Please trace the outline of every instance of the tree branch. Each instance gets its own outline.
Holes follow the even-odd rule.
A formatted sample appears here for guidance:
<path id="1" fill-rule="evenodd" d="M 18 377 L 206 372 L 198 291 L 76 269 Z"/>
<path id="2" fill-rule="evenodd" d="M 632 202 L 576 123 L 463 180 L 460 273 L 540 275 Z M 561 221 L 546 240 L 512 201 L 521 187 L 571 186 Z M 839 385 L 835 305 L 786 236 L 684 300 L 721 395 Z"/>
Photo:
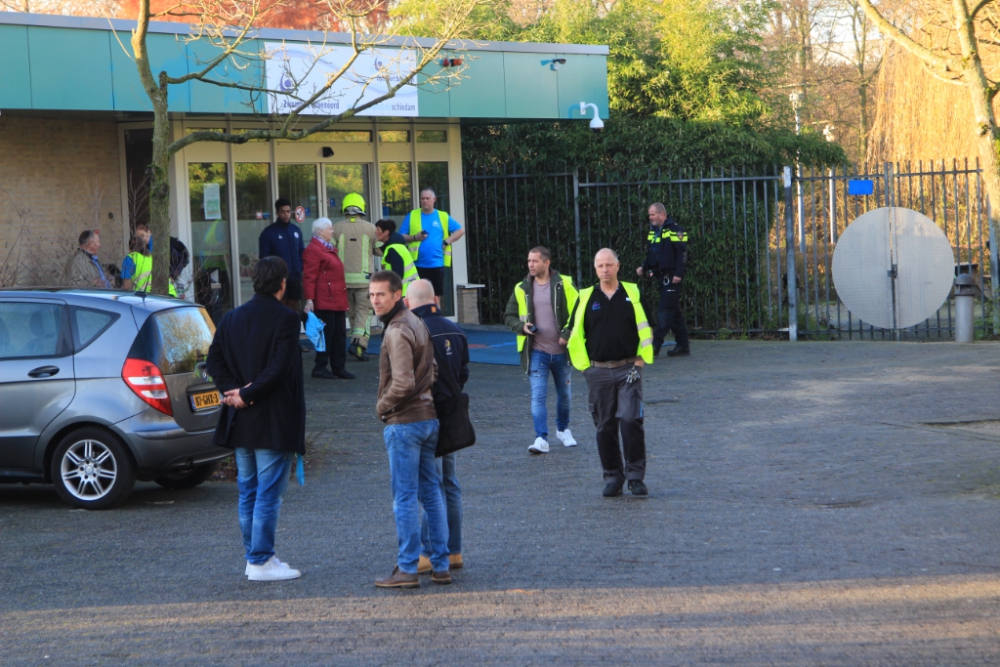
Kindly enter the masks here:
<path id="1" fill-rule="evenodd" d="M 975 19 L 976 15 L 983 9 L 995 0 L 981 0 L 971 11 L 969 15 L 970 19 Z"/>
<path id="2" fill-rule="evenodd" d="M 945 73 L 959 71 L 955 64 L 914 40 L 880 14 L 877 9 L 871 4 L 871 0 L 858 0 L 867 15 L 878 28 L 882 32 L 892 38 L 898 44 L 925 63 L 929 67 Z"/>

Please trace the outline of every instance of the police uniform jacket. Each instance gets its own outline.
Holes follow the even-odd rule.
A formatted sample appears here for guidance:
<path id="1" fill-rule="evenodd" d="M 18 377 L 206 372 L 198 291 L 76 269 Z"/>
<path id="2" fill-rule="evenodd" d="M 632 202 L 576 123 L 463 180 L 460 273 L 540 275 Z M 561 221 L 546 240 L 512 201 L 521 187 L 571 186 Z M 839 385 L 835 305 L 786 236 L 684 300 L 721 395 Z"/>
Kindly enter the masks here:
<path id="1" fill-rule="evenodd" d="M 668 217 L 665 223 L 658 229 L 652 226 L 647 237 L 647 255 L 643 267 L 645 271 L 661 275 L 667 274 L 679 277 L 683 277 L 686 271 L 687 253 L 687 233 L 672 218 Z"/>

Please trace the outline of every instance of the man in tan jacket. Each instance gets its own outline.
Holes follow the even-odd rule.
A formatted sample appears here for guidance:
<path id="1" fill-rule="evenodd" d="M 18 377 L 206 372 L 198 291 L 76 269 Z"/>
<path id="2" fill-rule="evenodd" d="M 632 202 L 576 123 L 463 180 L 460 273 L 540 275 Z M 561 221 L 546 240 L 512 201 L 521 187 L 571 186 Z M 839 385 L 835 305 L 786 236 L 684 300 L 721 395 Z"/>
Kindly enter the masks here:
<path id="1" fill-rule="evenodd" d="M 376 226 L 360 217 L 365 216 L 365 200 L 360 194 L 350 193 L 344 197 L 342 210 L 346 218 L 334 224 L 332 241 L 344 266 L 349 308 L 348 313 L 351 329 L 351 341 L 348 347 L 349 354 L 362 361 L 368 361 L 366 352 L 369 340 L 371 307 L 368 297 L 369 278 L 378 267 L 379 263 L 375 258 L 376 250 Z"/>
<path id="2" fill-rule="evenodd" d="M 421 320 L 406 308 L 402 299 L 402 280 L 393 271 L 380 271 L 372 276 L 369 286 L 370 301 L 384 328 L 379 370 L 379 383 L 376 413 L 385 424 L 384 437 L 389 458 L 398 542 L 397 564 L 390 576 L 375 581 L 376 586 L 387 588 L 416 588 L 420 586 L 417 573 L 421 546 L 421 524 L 420 503 L 426 509 L 431 545 L 432 583 L 450 584 L 447 513 L 441 490 L 443 482 L 435 460 L 439 426 L 433 403 L 432 388 L 436 374 L 434 349 L 427 329 Z"/>

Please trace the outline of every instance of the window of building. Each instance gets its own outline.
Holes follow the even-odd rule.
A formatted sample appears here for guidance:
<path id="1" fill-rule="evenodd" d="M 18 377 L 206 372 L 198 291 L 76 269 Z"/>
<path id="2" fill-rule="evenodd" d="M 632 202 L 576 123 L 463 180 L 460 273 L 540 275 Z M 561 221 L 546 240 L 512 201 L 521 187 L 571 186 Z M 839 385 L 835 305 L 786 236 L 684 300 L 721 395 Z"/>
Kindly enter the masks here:
<path id="1" fill-rule="evenodd" d="M 410 134 L 408 130 L 381 130 L 379 133 L 379 141 L 382 143 L 409 143 L 410 139 Z"/>
<path id="2" fill-rule="evenodd" d="M 414 208 L 411 190 L 411 164 L 407 162 L 384 162 L 380 164 L 382 192 L 382 209 L 381 218 L 392 218 L 398 223 Z"/>
<path id="3" fill-rule="evenodd" d="M 323 131 L 317 132 L 299 140 L 279 140 L 280 142 L 291 143 L 298 141 L 309 143 L 372 143 L 372 132 L 367 130 L 334 130 L 332 131 Z"/>
<path id="4" fill-rule="evenodd" d="M 447 143 L 447 130 L 420 130 L 416 132 L 416 138 L 418 143 Z"/>
<path id="5" fill-rule="evenodd" d="M 342 214 L 343 200 L 346 195 L 352 193 L 361 194 L 366 204 L 366 212 L 371 220 L 377 220 L 377 217 L 371 218 L 373 212 L 371 208 L 373 204 L 370 193 L 369 176 L 369 164 L 332 164 L 328 163 L 323 165 L 325 180 L 328 216 L 335 221 Z"/>

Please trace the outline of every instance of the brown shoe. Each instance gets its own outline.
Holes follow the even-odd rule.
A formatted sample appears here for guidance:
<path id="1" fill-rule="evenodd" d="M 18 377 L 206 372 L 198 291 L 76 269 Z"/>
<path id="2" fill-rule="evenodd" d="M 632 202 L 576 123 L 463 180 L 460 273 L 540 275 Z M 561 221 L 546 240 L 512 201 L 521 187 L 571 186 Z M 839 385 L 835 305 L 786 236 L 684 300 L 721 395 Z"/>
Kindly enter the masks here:
<path id="1" fill-rule="evenodd" d="M 431 573 L 433 568 L 431 563 L 428 557 L 423 555 L 419 556 L 417 573 L 421 575 Z"/>
<path id="2" fill-rule="evenodd" d="M 430 578 L 433 583 L 441 585 L 447 585 L 452 583 L 452 578 L 449 570 L 443 571 L 433 571 Z"/>
<path id="3" fill-rule="evenodd" d="M 383 579 L 377 579 L 375 582 L 376 587 L 389 588 L 420 588 L 420 583 L 417 574 L 409 574 L 401 572 L 397 565 L 390 576 Z"/>
<path id="4" fill-rule="evenodd" d="M 450 569 L 454 570 L 457 569 L 462 569 L 463 565 L 463 559 L 461 554 L 453 554 L 449 555 Z"/>

